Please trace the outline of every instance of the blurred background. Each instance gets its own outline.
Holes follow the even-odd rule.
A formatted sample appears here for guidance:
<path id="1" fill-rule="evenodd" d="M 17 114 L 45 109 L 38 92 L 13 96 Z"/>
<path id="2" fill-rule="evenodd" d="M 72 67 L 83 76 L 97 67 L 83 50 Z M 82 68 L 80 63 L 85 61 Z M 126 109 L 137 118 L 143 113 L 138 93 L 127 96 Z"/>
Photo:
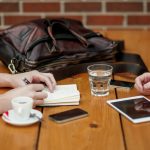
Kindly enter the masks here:
<path id="1" fill-rule="evenodd" d="M 112 29 L 136 29 L 145 30 L 150 29 L 150 0 L 0 0 L 0 29 L 4 29 L 12 25 L 16 24 L 30 20 L 41 18 L 50 17 L 60 17 L 76 19 L 82 21 L 88 28 L 105 30 Z"/>

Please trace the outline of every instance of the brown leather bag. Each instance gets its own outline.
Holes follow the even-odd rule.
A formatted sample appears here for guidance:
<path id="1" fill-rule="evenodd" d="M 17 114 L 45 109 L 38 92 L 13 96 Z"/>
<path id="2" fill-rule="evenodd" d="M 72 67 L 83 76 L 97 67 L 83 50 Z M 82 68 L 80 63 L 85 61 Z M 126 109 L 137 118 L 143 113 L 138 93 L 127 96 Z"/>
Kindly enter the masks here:
<path id="1" fill-rule="evenodd" d="M 8 66 L 9 70 L 13 73 L 24 72 L 29 71 L 35 69 L 44 72 L 50 72 L 54 73 L 57 72 L 57 77 L 55 78 L 61 79 L 60 74 L 64 73 L 62 69 L 70 68 L 70 69 L 65 72 L 70 72 L 74 69 L 71 68 L 79 64 L 87 64 L 93 62 L 110 62 L 114 61 L 115 57 L 118 52 L 118 44 L 115 42 L 102 36 L 101 34 L 94 32 L 84 27 L 82 23 L 79 21 L 68 19 L 40 19 L 13 26 L 5 30 L 0 32 L 0 59 Z M 73 74 L 71 72 L 68 76 Z M 62 70 L 62 72 L 59 71 Z"/>

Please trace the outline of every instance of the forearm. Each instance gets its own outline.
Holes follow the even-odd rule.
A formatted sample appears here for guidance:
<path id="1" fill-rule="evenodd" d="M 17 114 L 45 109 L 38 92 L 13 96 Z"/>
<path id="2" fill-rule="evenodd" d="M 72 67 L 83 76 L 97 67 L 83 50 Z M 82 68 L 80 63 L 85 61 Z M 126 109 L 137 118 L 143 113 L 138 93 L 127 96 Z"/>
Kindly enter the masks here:
<path id="1" fill-rule="evenodd" d="M 0 73 L 0 87 L 12 87 L 12 81 L 13 83 L 11 76 L 12 78 L 12 75 L 7 73 Z"/>
<path id="2" fill-rule="evenodd" d="M 11 110 L 11 104 L 9 99 L 6 94 L 1 94 L 0 97 L 0 114 L 1 114 L 9 110 L 10 108 Z"/>

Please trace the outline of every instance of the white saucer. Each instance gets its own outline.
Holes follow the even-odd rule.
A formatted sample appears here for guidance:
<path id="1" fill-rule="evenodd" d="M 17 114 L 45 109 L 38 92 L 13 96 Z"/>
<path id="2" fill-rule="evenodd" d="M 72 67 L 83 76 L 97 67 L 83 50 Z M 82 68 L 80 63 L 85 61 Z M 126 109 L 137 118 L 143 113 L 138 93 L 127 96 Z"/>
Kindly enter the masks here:
<path id="1" fill-rule="evenodd" d="M 11 124 L 11 125 L 20 126 L 27 126 L 35 123 L 39 121 L 38 117 L 39 118 L 42 118 L 42 113 L 40 111 L 33 109 L 32 108 L 31 113 L 33 113 L 37 115 L 35 117 L 31 117 L 26 121 L 18 121 L 11 118 L 9 118 L 9 114 L 14 112 L 12 111 L 14 110 L 9 110 L 8 112 L 4 113 L 3 112 L 2 118 L 5 122 Z"/>

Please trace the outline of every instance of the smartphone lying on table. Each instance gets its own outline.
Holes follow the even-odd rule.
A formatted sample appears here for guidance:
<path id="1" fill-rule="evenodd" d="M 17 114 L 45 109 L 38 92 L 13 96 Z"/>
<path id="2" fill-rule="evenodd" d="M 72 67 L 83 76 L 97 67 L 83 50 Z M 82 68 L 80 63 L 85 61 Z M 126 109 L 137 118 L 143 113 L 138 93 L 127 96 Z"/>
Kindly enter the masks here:
<path id="1" fill-rule="evenodd" d="M 74 108 L 76 109 L 73 109 L 61 112 L 54 114 L 49 115 L 49 119 L 50 119 L 58 123 L 62 123 L 70 121 L 81 118 L 88 116 L 88 112 L 85 111 L 85 110 L 78 108 Z"/>
<path id="2" fill-rule="evenodd" d="M 112 79 L 110 82 L 110 85 L 117 87 L 131 88 L 134 87 L 134 82 L 129 82 L 125 81 L 117 80 Z"/>

